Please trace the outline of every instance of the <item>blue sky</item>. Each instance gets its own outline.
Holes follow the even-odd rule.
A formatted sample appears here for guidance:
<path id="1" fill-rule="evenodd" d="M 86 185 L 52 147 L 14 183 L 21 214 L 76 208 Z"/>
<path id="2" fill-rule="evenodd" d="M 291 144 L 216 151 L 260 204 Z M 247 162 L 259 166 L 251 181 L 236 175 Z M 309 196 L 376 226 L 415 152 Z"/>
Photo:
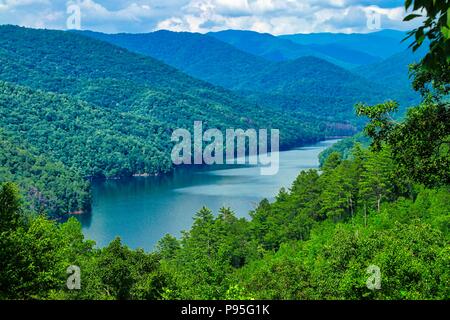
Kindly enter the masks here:
<path id="1" fill-rule="evenodd" d="M 204 32 L 231 29 L 249 30 L 279 34 L 323 32 L 369 32 L 374 30 L 367 22 L 374 15 L 379 16 L 381 29 L 410 29 L 412 25 L 403 23 L 404 12 L 403 1 L 393 0 L 370 1 L 366 0 L 157 0 L 116 0 L 112 1 L 92 0 L 53 1 L 49 0 L 0 0 L 0 24 L 13 24 L 30 27 L 56 29 L 67 29 L 67 8 L 72 2 L 79 6 L 81 14 L 81 28 L 109 33 L 124 32 L 142 33 L 162 29 L 178 31 Z"/>

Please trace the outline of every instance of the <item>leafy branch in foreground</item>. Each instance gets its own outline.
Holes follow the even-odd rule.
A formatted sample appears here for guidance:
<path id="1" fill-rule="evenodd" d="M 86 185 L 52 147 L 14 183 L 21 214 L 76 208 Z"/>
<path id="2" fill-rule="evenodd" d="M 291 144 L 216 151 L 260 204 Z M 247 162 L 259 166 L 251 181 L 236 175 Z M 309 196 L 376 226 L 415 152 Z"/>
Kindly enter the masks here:
<path id="1" fill-rule="evenodd" d="M 405 3 L 405 10 L 412 9 L 414 12 L 405 17 L 404 21 L 410 21 L 419 18 L 425 18 L 421 26 L 409 32 L 406 40 L 413 37 L 414 39 L 410 46 L 415 51 L 419 49 L 424 43 L 429 43 L 429 51 L 419 64 L 412 65 L 410 69 L 413 77 L 413 88 L 423 94 L 430 92 L 426 86 L 427 82 L 431 84 L 433 88 L 443 95 L 447 95 L 450 91 L 449 82 L 450 84 L 450 0 L 444 0 L 437 1 L 433 0 L 407 0 Z"/>
<path id="2" fill-rule="evenodd" d="M 405 0 L 405 10 L 412 9 L 414 12 L 405 17 L 404 21 L 408 21 L 419 18 L 425 18 L 421 26 L 409 32 L 407 39 L 412 37 L 416 40 L 410 46 L 415 51 L 420 48 L 427 38 L 430 42 L 430 50 L 421 63 L 429 69 L 439 68 L 442 64 L 450 62 L 450 44 L 448 41 L 450 38 L 450 0 Z"/>

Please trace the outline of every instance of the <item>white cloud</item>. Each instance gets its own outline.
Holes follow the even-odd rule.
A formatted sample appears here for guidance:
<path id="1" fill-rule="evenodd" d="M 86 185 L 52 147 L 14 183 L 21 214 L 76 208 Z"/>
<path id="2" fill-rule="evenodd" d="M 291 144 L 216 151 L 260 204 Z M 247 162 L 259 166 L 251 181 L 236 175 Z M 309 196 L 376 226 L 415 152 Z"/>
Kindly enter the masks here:
<path id="1" fill-rule="evenodd" d="M 403 0 L 378 0 L 374 6 L 374 0 L 119 0 L 115 1 L 97 0 L 71 0 L 80 5 L 82 17 L 82 28 L 106 32 L 147 32 L 157 29 L 167 29 L 177 31 L 206 32 L 227 29 L 242 29 L 279 34 L 305 32 L 367 32 L 367 14 L 374 12 L 381 16 L 382 28 L 396 28 L 406 29 L 410 27 L 402 21 L 404 15 Z M 35 27 L 40 27 L 65 29 L 67 16 L 66 10 L 67 0 L 0 0 L 0 22 Z"/>

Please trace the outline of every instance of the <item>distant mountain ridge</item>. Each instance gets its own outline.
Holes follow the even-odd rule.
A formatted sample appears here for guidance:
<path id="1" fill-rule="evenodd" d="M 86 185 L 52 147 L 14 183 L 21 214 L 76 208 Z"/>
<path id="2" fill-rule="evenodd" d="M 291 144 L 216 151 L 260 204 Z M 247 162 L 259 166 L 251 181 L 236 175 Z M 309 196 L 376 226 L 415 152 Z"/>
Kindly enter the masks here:
<path id="1" fill-rule="evenodd" d="M 402 41 L 406 36 L 406 32 L 394 30 L 383 30 L 364 34 L 323 33 L 283 35 L 278 37 L 303 45 L 308 45 L 325 46 L 330 45 L 334 46 L 338 45 L 349 50 L 356 50 L 379 58 L 384 59 L 401 52 L 407 49 L 410 41 Z"/>
<path id="2" fill-rule="evenodd" d="M 87 36 L 119 46 L 140 54 L 146 55 L 164 62 L 194 77 L 228 88 L 232 88 L 235 84 L 245 80 L 247 74 L 266 67 L 268 62 L 264 59 L 241 51 L 219 40 L 197 33 L 162 31 L 143 34 L 107 34 L 89 31 L 79 32 L 83 35 Z"/>
<path id="3" fill-rule="evenodd" d="M 283 131 L 281 142 L 283 147 L 317 140 L 327 134 L 318 128 L 319 118 L 307 117 L 297 112 L 287 114 L 282 111 L 255 104 L 228 90 L 191 77 L 155 59 L 136 54 L 108 43 L 70 32 L 30 29 L 3 25 L 0 29 L 0 79 L 3 89 L 11 93 L 3 97 L 3 103 L 9 107 L 19 105 L 24 93 L 36 97 L 35 112 L 39 112 L 43 105 L 57 101 L 54 107 L 58 112 L 37 118 L 36 123 L 42 126 L 63 116 L 65 107 L 70 114 L 79 100 L 86 112 L 79 118 L 93 119 L 95 113 L 109 121 L 105 128 L 115 128 L 109 136 L 105 133 L 98 141 L 126 139 L 123 136 L 138 137 L 143 144 L 135 144 L 141 149 L 151 150 L 151 161 L 145 165 L 145 170 L 152 172 L 169 170 L 168 155 L 170 148 L 170 133 L 177 128 L 192 129 L 193 121 L 204 121 L 205 128 L 277 128 Z M 135 163 L 127 164 L 127 169 L 122 171 L 106 159 L 102 165 L 95 165 L 96 161 L 86 161 L 90 167 L 83 170 L 86 174 L 112 176 L 117 173 L 125 175 L 135 173 L 141 167 Z M 85 122 L 61 127 L 64 133 L 83 125 L 91 137 L 94 130 Z M 122 159 L 128 148 L 120 148 L 118 157 Z M 21 132 L 20 126 L 9 127 L 14 132 Z M 25 121 L 26 117 L 22 116 L 10 123 Z M 52 148 L 44 143 L 43 147 Z M 60 156 L 56 156 L 56 160 L 61 160 Z M 67 100 L 67 105 L 60 106 Z"/>
<path id="4" fill-rule="evenodd" d="M 173 143 L 170 135 L 177 127 L 192 130 L 194 121 L 203 121 L 204 130 L 211 128 L 225 129 L 230 128 L 279 129 L 282 149 L 320 140 L 329 135 L 354 133 L 355 127 L 330 119 L 270 108 L 256 103 L 228 90 L 191 77 L 174 68 L 152 58 L 137 54 L 111 44 L 71 32 L 31 29 L 12 26 L 0 26 L 0 134 L 2 151 L 0 184 L 9 179 L 19 184 L 31 206 L 44 209 L 58 216 L 88 209 L 90 201 L 87 178 L 105 178 L 127 177 L 136 174 L 158 174 L 170 171 L 174 167 L 170 156 Z"/>
<path id="5" fill-rule="evenodd" d="M 282 149 L 322 139 L 328 136 L 352 134 L 363 120 L 355 118 L 353 106 L 357 102 L 379 102 L 388 97 L 395 97 L 396 88 L 390 88 L 385 82 L 401 88 L 403 81 L 404 60 L 412 60 L 399 54 L 380 61 L 349 70 L 313 55 L 288 60 L 270 61 L 262 50 L 260 56 L 246 52 L 208 35 L 162 31 L 143 35 L 108 35 L 90 32 L 69 32 L 23 28 L 15 26 L 0 26 L 0 128 L 5 154 L 1 158 L 3 175 L 19 183 L 33 205 L 49 208 L 56 214 L 77 211 L 89 207 L 88 184 L 84 181 L 85 177 L 119 177 L 137 174 L 157 174 L 171 170 L 170 152 L 171 148 L 170 135 L 175 128 L 192 128 L 193 121 L 202 120 L 205 128 L 280 128 Z M 68 180 L 74 189 L 63 189 Z M 41 175 L 45 171 L 52 175 Z"/>
<path id="6" fill-rule="evenodd" d="M 414 53 L 409 50 L 405 50 L 379 62 L 373 64 L 357 67 L 353 71 L 369 80 L 380 83 L 389 83 L 392 87 L 411 86 L 411 82 L 408 75 L 408 65 L 419 62 L 424 56 L 426 52 L 426 48 L 421 48 L 416 52 Z"/>
<path id="7" fill-rule="evenodd" d="M 335 43 L 328 43 L 324 44 L 318 43 L 300 43 L 292 40 L 291 38 L 282 36 L 279 37 L 268 34 L 259 33 L 251 31 L 231 30 L 216 32 L 211 32 L 206 34 L 229 44 L 243 51 L 249 53 L 265 58 L 272 61 L 280 61 L 293 60 L 307 56 L 313 56 L 325 60 L 342 67 L 349 68 L 361 65 L 373 63 L 382 59 L 378 56 L 369 54 L 357 48 L 351 48 Z"/>
<path id="8" fill-rule="evenodd" d="M 301 57 L 296 59 L 276 62 L 267 60 L 261 57 L 241 50 L 212 36 L 194 33 L 162 31 L 145 34 L 105 34 L 86 31 L 81 34 L 114 44 L 135 52 L 158 59 L 192 76 L 235 91 L 261 105 L 284 110 L 299 111 L 330 118 L 336 117 L 339 121 L 355 120 L 353 107 L 355 103 L 362 101 L 373 103 L 392 97 L 396 97 L 395 90 L 373 82 L 359 75 L 320 58 L 312 56 Z M 263 35 L 252 32 L 240 32 L 237 34 L 249 34 L 258 38 L 262 36 L 276 42 L 292 42 L 269 35 Z"/>

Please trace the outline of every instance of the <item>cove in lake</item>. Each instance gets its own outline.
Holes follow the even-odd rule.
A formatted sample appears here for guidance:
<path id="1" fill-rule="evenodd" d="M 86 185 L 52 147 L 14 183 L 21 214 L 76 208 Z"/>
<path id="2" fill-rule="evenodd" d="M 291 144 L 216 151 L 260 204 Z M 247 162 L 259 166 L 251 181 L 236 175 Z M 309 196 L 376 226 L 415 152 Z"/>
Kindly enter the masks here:
<path id="1" fill-rule="evenodd" d="M 319 164 L 318 157 L 319 153 L 339 140 L 327 140 L 314 145 L 280 152 L 280 166 L 278 174 L 271 176 L 261 176 L 259 166 L 232 166 L 224 167 L 208 166 L 204 167 L 192 166 L 185 168 L 177 168 L 172 174 L 154 177 L 137 177 L 117 180 L 97 181 L 92 184 L 93 203 L 92 204 L 92 213 L 78 217 L 82 223 L 85 237 L 96 241 L 99 247 L 105 246 L 117 236 L 121 237 L 123 243 L 134 249 L 139 247 L 148 250 L 153 250 L 156 243 L 167 233 L 179 237 L 182 230 L 187 230 L 191 227 L 194 214 L 205 205 L 216 213 L 222 207 L 230 207 L 238 217 L 249 217 L 249 211 L 253 210 L 263 198 L 274 199 L 281 187 L 289 188 L 301 170 L 317 168 Z"/>

